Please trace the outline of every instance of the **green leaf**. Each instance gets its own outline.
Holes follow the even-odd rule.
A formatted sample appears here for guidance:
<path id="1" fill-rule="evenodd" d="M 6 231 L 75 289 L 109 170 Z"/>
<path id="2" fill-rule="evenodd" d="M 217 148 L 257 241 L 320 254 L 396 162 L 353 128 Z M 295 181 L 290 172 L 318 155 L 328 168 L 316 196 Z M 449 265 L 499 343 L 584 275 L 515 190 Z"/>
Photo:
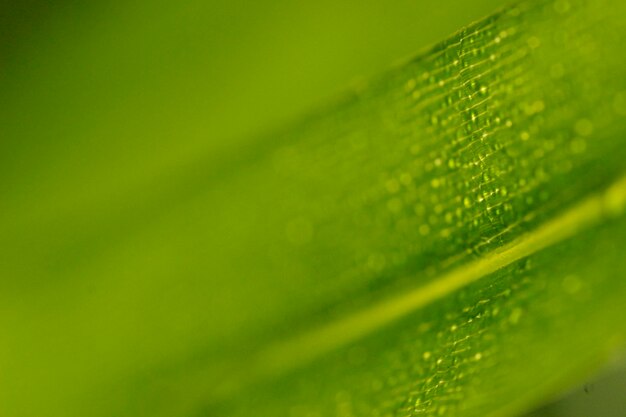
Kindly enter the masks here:
<path id="1" fill-rule="evenodd" d="M 103 178 L 85 186 L 75 209 L 71 191 L 58 190 L 58 203 L 36 206 L 41 193 L 15 194 L 30 204 L 17 204 L 4 211 L 1 265 L 9 279 L 3 280 L 2 326 L 10 336 L 0 352 L 2 370 L 18 383 L 2 382 L 0 398 L 11 415 L 30 415 L 24 401 L 31 377 L 37 394 L 49 389 L 45 407 L 61 415 L 240 416 L 509 416 L 525 412 L 608 361 L 626 342 L 626 274 L 620 264 L 626 241 L 626 122 L 626 62 L 620 52 L 626 33 L 625 6 L 616 0 L 535 0 L 512 6 L 463 30 L 432 49 L 359 86 L 310 117 L 220 159 L 212 156 L 168 170 L 148 191 L 111 193 L 106 199 L 88 198 L 106 182 L 106 164 L 99 168 Z M 75 171 L 70 168 L 57 182 L 62 185 Z M 79 131 L 91 125 L 88 120 L 71 127 Z M 10 128 L 17 130 L 18 122 L 3 117 Z M 113 134 L 122 124 L 94 135 Z"/>

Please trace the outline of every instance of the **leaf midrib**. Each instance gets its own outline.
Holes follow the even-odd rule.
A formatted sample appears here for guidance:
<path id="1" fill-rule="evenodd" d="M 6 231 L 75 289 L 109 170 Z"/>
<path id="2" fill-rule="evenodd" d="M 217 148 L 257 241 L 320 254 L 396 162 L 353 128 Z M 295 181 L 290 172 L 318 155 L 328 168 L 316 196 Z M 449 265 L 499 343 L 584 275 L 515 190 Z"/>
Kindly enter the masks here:
<path id="1" fill-rule="evenodd" d="M 574 236 L 606 220 L 621 215 L 626 207 L 626 175 L 620 177 L 602 191 L 592 194 L 531 231 L 481 257 L 446 272 L 426 284 L 386 299 L 368 307 L 302 332 L 294 336 L 264 346 L 240 366 L 244 372 L 221 386 L 213 394 L 213 400 L 225 398 L 245 386 L 261 379 L 277 377 L 296 369 L 328 353 L 358 340 L 404 317 L 453 293 L 458 290 L 522 259 Z"/>

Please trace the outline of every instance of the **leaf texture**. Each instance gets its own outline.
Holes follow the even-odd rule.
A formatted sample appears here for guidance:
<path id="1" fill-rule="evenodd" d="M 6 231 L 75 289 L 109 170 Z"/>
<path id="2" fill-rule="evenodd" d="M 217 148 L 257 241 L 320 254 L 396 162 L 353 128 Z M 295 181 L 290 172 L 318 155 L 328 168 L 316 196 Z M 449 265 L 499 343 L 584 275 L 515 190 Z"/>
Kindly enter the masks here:
<path id="1" fill-rule="evenodd" d="M 2 353 L 4 373 L 14 378 L 30 366 L 41 370 L 42 380 L 32 382 L 41 391 L 54 388 L 54 381 L 88 381 L 66 398 L 63 393 L 48 405 L 60 415 L 320 417 L 397 416 L 511 416 L 524 412 L 604 363 L 626 343 L 626 274 L 620 262 L 626 246 L 626 163 L 626 62 L 619 50 L 626 39 L 626 6 L 615 0 L 533 0 L 511 6 L 458 32 L 446 41 L 349 92 L 315 114 L 220 161 L 199 161 L 164 179 L 158 192 L 141 198 L 124 211 L 115 206 L 90 208 L 97 221 L 84 228 L 72 224 L 71 210 L 45 221 L 43 230 L 28 226 L 41 220 L 38 214 L 5 213 L 2 266 L 14 278 L 3 283 L 6 294 L 20 294 L 22 288 L 39 280 L 54 282 L 57 289 L 41 291 L 41 308 L 27 308 L 7 299 L 2 320 L 13 336 Z M 0 399 L 15 410 L 20 409 L 7 382 Z M 41 331 L 59 340 L 44 349 L 35 343 Z M 69 296 L 73 302 L 59 306 L 48 300 Z M 100 349 L 99 342 L 111 338 L 120 342 Z"/>

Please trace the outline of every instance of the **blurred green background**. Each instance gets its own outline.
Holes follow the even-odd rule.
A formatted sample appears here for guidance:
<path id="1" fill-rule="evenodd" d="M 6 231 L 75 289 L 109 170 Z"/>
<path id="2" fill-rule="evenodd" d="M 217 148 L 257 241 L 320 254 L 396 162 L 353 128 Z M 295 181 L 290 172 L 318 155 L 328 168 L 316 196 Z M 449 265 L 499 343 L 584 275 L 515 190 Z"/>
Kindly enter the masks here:
<path id="1" fill-rule="evenodd" d="M 62 181 L 65 194 L 79 195 L 81 201 L 102 199 L 123 192 L 119 189 L 143 186 L 164 168 L 186 163 L 200 154 L 220 155 L 233 151 L 262 132 L 271 131 L 339 93 L 351 82 L 382 72 L 395 61 L 412 55 L 469 23 L 492 12 L 503 0 L 490 0 L 429 2 L 405 0 L 393 2 L 357 1 L 213 1 L 149 2 L 139 1 L 51 2 L 30 0 L 5 4 L 2 14 L 1 74 L 3 146 L 2 185 L 13 210 L 19 211 L 33 203 L 24 194 L 24 187 L 32 187 L 47 204 L 54 181 Z M 85 187 L 88 180 L 98 187 Z"/>

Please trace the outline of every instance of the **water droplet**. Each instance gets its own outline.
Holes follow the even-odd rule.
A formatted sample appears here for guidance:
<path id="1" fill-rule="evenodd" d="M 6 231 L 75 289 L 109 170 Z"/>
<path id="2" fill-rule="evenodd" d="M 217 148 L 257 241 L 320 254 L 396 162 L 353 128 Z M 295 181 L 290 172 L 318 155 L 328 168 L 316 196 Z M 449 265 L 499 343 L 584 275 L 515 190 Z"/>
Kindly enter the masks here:
<path id="1" fill-rule="evenodd" d="M 523 313 L 521 308 L 517 307 L 515 308 L 514 308 L 509 317 L 509 322 L 512 324 L 517 324 L 519 321 Z"/>
<path id="2" fill-rule="evenodd" d="M 541 39 L 535 36 L 532 36 L 528 38 L 527 43 L 531 49 L 535 49 L 539 47 L 541 44 Z"/>
<path id="3" fill-rule="evenodd" d="M 394 179 L 389 179 L 386 183 L 385 185 L 387 190 L 390 194 L 393 194 L 399 191 L 400 187 L 399 182 Z"/>
<path id="4" fill-rule="evenodd" d="M 575 124 L 574 128 L 577 134 L 583 136 L 589 136 L 593 131 L 593 124 L 587 119 L 579 119 Z"/>
<path id="5" fill-rule="evenodd" d="M 422 204 L 416 204 L 414 207 L 414 211 L 416 215 L 421 216 L 423 216 L 425 212 L 426 209 L 424 205 Z"/>
<path id="6" fill-rule="evenodd" d="M 562 284 L 564 290 L 570 294 L 574 294 L 580 291 L 582 284 L 581 280 L 577 277 L 573 275 L 569 275 L 564 278 Z"/>

